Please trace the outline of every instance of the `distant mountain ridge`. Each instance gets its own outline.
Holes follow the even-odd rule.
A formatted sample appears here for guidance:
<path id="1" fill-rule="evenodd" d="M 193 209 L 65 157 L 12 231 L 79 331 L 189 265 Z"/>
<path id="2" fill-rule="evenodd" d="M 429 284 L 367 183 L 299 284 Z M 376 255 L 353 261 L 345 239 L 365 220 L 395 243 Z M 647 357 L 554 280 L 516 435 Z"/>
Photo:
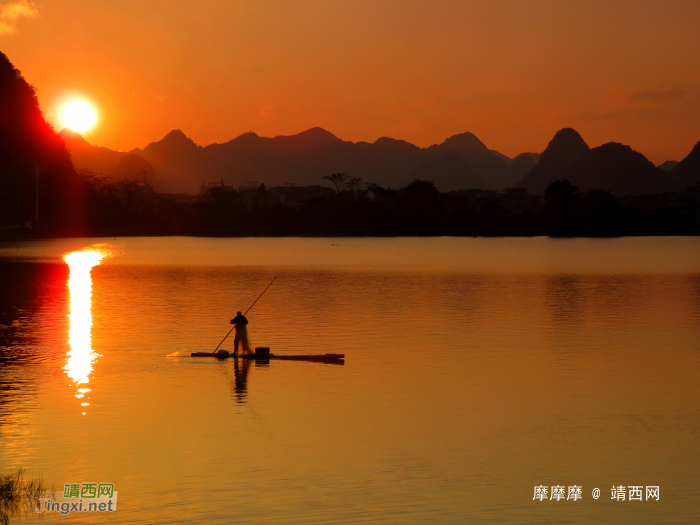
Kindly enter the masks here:
<path id="1" fill-rule="evenodd" d="M 673 168 L 679 164 L 679 162 L 673 160 L 669 160 L 657 166 L 661 169 L 667 172 L 670 172 Z"/>
<path id="2" fill-rule="evenodd" d="M 556 180 L 568 180 L 585 192 L 595 188 L 608 190 L 616 195 L 654 193 L 684 190 L 692 178 L 691 173 L 699 173 L 700 147 L 696 147 L 687 158 L 668 172 L 650 162 L 646 157 L 629 146 L 612 142 L 591 149 L 576 131 L 570 128 L 564 128 L 558 132 L 541 155 L 538 163 L 516 186 L 526 188 L 532 193 L 542 194 L 549 185 Z M 692 159 L 696 150 L 697 160 Z"/>
<path id="3" fill-rule="evenodd" d="M 506 156 L 490 150 L 472 133 L 464 133 L 449 138 L 441 144 L 422 149 L 403 140 L 381 137 L 373 143 L 344 141 L 326 130 L 316 127 L 292 136 L 261 137 L 251 131 L 225 143 L 200 147 L 180 130 L 173 130 L 162 139 L 130 153 L 141 156 L 153 169 L 161 191 L 196 193 L 203 180 L 222 180 L 227 184 L 235 186 L 249 182 L 259 182 L 271 186 L 293 183 L 304 185 L 322 184 L 324 175 L 343 172 L 386 187 L 402 188 L 418 177 L 430 177 L 441 191 L 446 191 L 476 187 L 499 190 L 518 181 L 521 175 L 509 168 Z M 78 135 L 66 130 L 61 132 L 77 168 L 108 174 L 127 153 L 91 146 Z"/>
<path id="4" fill-rule="evenodd" d="M 696 186 L 700 185 L 700 142 L 698 142 L 687 157 L 681 161 L 668 173 L 674 182 L 675 189 L 680 190 L 689 186 Z"/>
<path id="5" fill-rule="evenodd" d="M 80 134 L 64 127 L 58 134 L 63 140 L 70 154 L 75 169 L 90 171 L 97 175 L 104 175 L 119 180 L 136 178 L 145 180 L 156 187 L 159 187 L 159 183 L 155 175 L 155 171 L 148 161 L 144 158 L 142 150 L 136 149 L 129 152 L 120 152 L 103 147 L 93 146 L 86 141 Z"/>
<path id="6" fill-rule="evenodd" d="M 440 191 L 476 188 L 495 190 L 516 186 L 541 195 L 552 181 L 567 179 L 585 191 L 595 188 L 606 189 L 618 195 L 683 190 L 688 185 L 697 183 L 700 166 L 700 142 L 685 160 L 656 167 L 640 153 L 625 145 L 613 142 L 591 149 L 575 129 L 565 128 L 557 132 L 543 153 L 523 153 L 512 159 L 487 147 L 472 133 L 457 134 L 438 144 L 423 149 L 403 140 L 382 137 L 371 143 L 345 141 L 318 126 L 298 134 L 288 136 L 262 137 L 253 132 L 247 132 L 225 143 L 199 146 L 180 130 L 173 130 L 162 139 L 130 152 L 118 152 L 89 145 L 79 134 L 64 130 L 61 134 L 77 168 L 88 169 L 118 178 L 144 177 L 160 191 L 195 194 L 203 181 L 222 181 L 235 187 L 251 182 L 275 186 L 293 183 L 300 185 L 323 185 L 323 176 L 340 172 L 386 187 L 399 189 L 417 178 L 433 181 Z"/>

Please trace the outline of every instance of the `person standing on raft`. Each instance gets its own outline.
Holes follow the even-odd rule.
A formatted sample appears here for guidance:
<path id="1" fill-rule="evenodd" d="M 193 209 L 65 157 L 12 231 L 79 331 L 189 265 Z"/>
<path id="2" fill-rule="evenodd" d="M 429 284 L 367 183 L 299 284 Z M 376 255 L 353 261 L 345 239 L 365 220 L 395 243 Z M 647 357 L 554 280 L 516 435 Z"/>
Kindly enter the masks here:
<path id="1" fill-rule="evenodd" d="M 242 346 L 244 355 L 251 354 L 247 332 L 247 326 L 248 322 L 247 318 L 243 316 L 241 312 L 239 311 L 234 319 L 232 319 L 229 323 L 235 325 L 236 332 L 234 342 L 234 356 L 238 356 L 239 342 Z"/>

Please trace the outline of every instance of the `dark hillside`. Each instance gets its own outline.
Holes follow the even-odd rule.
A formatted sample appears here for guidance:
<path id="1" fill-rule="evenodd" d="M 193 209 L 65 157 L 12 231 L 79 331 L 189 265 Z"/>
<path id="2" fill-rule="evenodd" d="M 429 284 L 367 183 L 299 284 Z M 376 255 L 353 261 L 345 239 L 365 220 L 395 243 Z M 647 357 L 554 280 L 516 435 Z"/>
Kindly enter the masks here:
<path id="1" fill-rule="evenodd" d="M 44 119 L 34 90 L 4 54 L 0 53 L 0 225 L 4 227 L 23 226 L 29 222 L 35 223 L 36 207 L 36 174 L 39 169 L 39 227 L 46 232 L 79 233 L 81 220 L 80 214 L 82 197 L 84 188 L 81 180 L 75 171 L 63 141 Z"/>

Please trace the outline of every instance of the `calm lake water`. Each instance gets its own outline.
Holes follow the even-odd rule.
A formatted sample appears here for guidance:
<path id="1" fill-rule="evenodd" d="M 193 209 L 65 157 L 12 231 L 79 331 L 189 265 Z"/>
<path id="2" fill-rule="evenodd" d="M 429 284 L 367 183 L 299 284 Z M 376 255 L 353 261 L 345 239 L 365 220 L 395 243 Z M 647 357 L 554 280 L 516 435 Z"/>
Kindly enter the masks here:
<path id="1" fill-rule="evenodd" d="M 430 238 L 424 239 L 274 239 L 110 238 L 0 243 L 0 468 L 5 474 L 21 466 L 63 491 L 64 483 L 113 482 L 119 494 L 117 512 L 105 514 L 23 516 L 17 522 L 160 524 L 174 523 L 255 524 L 593 523 L 680 524 L 700 523 L 697 491 L 700 474 L 700 238 L 645 238 L 594 240 Z M 345 353 L 345 366 L 286 361 L 245 367 L 230 360 L 187 357 L 190 350 L 212 350 L 227 333 L 236 310 L 245 310 L 276 275 L 278 279 L 248 315 L 252 343 L 280 354 Z M 532 501 L 535 485 L 582 486 L 582 501 Z M 660 501 L 611 501 L 611 486 L 660 486 Z M 63 256 L 88 249 L 104 255 L 98 265 L 79 257 L 68 266 Z M 184 350 L 185 357 L 164 357 Z"/>

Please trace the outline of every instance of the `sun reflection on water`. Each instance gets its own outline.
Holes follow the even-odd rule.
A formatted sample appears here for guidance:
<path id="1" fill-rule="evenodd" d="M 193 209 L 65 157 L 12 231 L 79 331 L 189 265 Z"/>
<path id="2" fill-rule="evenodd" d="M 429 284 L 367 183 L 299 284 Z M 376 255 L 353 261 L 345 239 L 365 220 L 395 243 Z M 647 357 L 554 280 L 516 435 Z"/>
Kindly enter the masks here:
<path id="1" fill-rule="evenodd" d="M 80 386 L 88 383 L 94 360 L 98 355 L 93 350 L 91 344 L 91 329 L 92 323 L 91 306 L 92 286 L 91 269 L 100 263 L 104 255 L 95 251 L 82 251 L 68 254 L 64 258 L 70 269 L 68 284 L 70 295 L 70 313 L 69 344 L 70 348 L 64 369 L 75 385 L 79 387 L 75 398 L 84 399 L 91 389 Z M 82 401 L 81 407 L 89 406 L 88 402 Z"/>

